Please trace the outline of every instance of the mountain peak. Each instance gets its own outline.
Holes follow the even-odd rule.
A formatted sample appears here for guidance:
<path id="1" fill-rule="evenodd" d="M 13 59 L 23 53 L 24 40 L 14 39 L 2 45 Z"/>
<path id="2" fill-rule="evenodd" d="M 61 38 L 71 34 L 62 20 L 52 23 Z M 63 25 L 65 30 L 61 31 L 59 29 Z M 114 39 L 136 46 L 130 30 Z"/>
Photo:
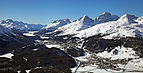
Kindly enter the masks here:
<path id="1" fill-rule="evenodd" d="M 107 16 L 107 17 L 111 16 L 111 13 L 107 12 L 105 12 L 101 15 Z"/>
<path id="2" fill-rule="evenodd" d="M 119 18 L 121 19 L 119 20 L 126 20 L 130 23 L 135 23 L 135 19 L 139 18 L 135 16 L 136 15 L 125 14 Z"/>
<path id="3" fill-rule="evenodd" d="M 121 19 L 128 18 L 136 19 L 138 18 L 134 15 L 128 14 L 123 14 L 125 15 L 121 16 Z"/>
<path id="4" fill-rule="evenodd" d="M 44 27 L 37 33 L 39 34 L 43 33 L 52 32 L 59 28 L 60 27 L 61 27 L 67 24 L 71 23 L 71 20 L 67 19 L 59 19 L 61 20 L 57 20 L 52 22 L 45 27 Z"/>
<path id="5" fill-rule="evenodd" d="M 35 30 L 39 30 L 43 27 L 45 26 L 43 25 L 38 25 L 25 23 L 21 21 L 17 21 L 10 19 L 5 19 L 7 20 L 2 20 L 0 21 L 0 25 L 1 25 L 8 28 L 12 30 L 17 30 L 23 32 L 25 32 Z"/>
<path id="6" fill-rule="evenodd" d="M 115 21 L 120 18 L 116 15 L 111 15 L 111 13 L 107 12 L 105 12 L 103 13 L 99 16 L 95 18 L 95 23 L 98 24 L 110 21 Z"/>
<path id="7" fill-rule="evenodd" d="M 71 23 L 71 20 L 67 19 L 62 19 L 54 21 L 51 23 L 57 23 L 58 22 L 63 23 L 64 22 Z"/>
<path id="8" fill-rule="evenodd" d="M 0 24 L 5 24 L 7 22 L 3 20 L 2 21 L 1 19 Z"/>
<path id="9" fill-rule="evenodd" d="M 85 19 L 86 18 L 90 18 L 86 15 L 85 15 L 81 18 Z"/>
<path id="10" fill-rule="evenodd" d="M 91 24 L 92 23 L 93 25 L 94 21 L 94 20 L 85 15 L 86 16 L 84 16 L 77 20 L 85 24 Z"/>
<path id="11" fill-rule="evenodd" d="M 86 15 L 85 15 L 83 16 L 79 19 L 77 20 L 83 20 L 83 21 L 87 19 L 92 19 L 90 18 Z"/>
<path id="12" fill-rule="evenodd" d="M 15 22 L 11 19 L 7 19 L 6 22 Z"/>

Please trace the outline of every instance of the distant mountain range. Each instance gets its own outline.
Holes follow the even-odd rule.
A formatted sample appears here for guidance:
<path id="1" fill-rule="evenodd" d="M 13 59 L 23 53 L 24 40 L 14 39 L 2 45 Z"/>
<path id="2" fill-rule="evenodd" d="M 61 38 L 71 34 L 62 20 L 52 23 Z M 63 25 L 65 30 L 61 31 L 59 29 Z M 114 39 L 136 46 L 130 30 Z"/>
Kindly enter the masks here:
<path id="1" fill-rule="evenodd" d="M 64 34 L 73 34 L 77 32 L 78 31 L 80 31 L 91 27 L 95 25 L 100 23 L 104 23 L 110 21 L 116 21 L 119 17 L 116 15 L 110 15 L 112 14 L 108 12 L 104 12 L 103 14 L 99 16 L 94 19 L 89 18 L 88 16 L 84 16 L 78 19 L 79 20 L 72 21 L 68 19 L 63 19 L 55 21 L 49 24 L 45 27 L 40 30 L 39 33 L 39 34 L 44 33 L 52 32 L 55 31 L 53 32 L 63 31 Z"/>
<path id="2" fill-rule="evenodd" d="M 103 38 L 123 37 L 127 37 L 126 36 L 130 37 L 141 36 L 143 35 L 142 26 L 143 28 L 142 24 L 143 19 L 142 19 L 143 17 L 136 17 L 135 15 L 125 14 L 124 15 L 120 17 L 116 15 L 112 15 L 112 14 L 108 12 L 104 12 L 104 13 L 94 19 L 87 17 L 89 16 L 84 16 L 77 20 L 73 21 L 72 21 L 68 19 L 58 20 L 53 22 L 49 24 L 45 27 L 44 27 L 38 32 L 39 36 L 40 34 L 42 35 L 46 34 L 45 35 L 49 34 L 47 35 L 53 35 L 53 33 L 55 37 L 55 33 L 57 35 L 74 35 L 78 37 L 87 37 L 99 34 L 103 34 L 103 35 L 107 34 L 109 35 Z"/>
<path id="3" fill-rule="evenodd" d="M 54 21 L 47 25 L 36 24 L 30 24 L 19 21 L 13 21 L 12 19 L 2 20 L 0 22 L 0 68 L 0 73 L 8 73 L 6 72 L 15 73 L 19 72 L 24 73 L 28 72 L 33 73 L 71 73 L 71 69 L 73 73 L 90 72 L 97 73 L 104 72 L 102 73 L 111 72 L 107 70 L 123 72 L 131 72 L 131 73 L 136 71 L 141 72 L 143 71 L 143 17 L 137 17 L 134 15 L 129 14 L 125 14 L 120 17 L 116 15 L 112 15 L 112 14 L 108 12 L 104 12 L 104 13 L 93 19 L 87 16 L 84 16 L 78 19 L 73 21 L 69 19 L 62 19 Z"/>
<path id="4" fill-rule="evenodd" d="M 32 30 L 36 31 L 40 30 L 40 29 L 45 26 L 47 25 L 37 24 L 31 24 L 25 23 L 21 21 L 15 21 L 11 19 L 6 19 L 8 20 L 2 20 L 0 21 L 0 25 L 1 25 L 8 28 L 13 30 L 17 30 L 23 32 L 34 31 Z"/>
<path id="5" fill-rule="evenodd" d="M 20 21 L 13 21 L 12 19 L 8 19 L 6 20 L 1 20 L 0 23 L 0 52 L 1 50 L 0 54 L 1 54 L 11 51 L 12 49 L 16 49 L 16 47 L 22 47 L 23 45 L 27 45 L 29 43 L 34 42 L 34 40 L 30 39 L 22 34 L 25 32 L 33 31 L 37 31 L 39 30 L 46 25 L 36 24 L 30 24 L 24 23 Z"/>

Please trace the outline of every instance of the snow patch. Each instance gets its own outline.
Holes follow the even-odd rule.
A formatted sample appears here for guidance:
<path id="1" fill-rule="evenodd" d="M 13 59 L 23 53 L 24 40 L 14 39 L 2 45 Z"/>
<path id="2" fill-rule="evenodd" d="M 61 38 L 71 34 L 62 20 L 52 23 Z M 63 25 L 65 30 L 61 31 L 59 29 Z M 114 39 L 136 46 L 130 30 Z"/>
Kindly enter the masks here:
<path id="1" fill-rule="evenodd" d="M 38 31 L 30 31 L 26 33 L 23 33 L 23 35 L 28 36 L 35 36 L 34 33 Z"/>
<path id="2" fill-rule="evenodd" d="M 129 62 L 128 63 L 125 67 L 127 70 L 140 70 L 138 71 L 142 70 L 143 72 L 143 59 L 141 58 L 132 60 Z"/>
<path id="3" fill-rule="evenodd" d="M 112 60 L 121 59 L 135 58 L 139 58 L 139 56 L 137 56 L 134 50 L 131 49 L 133 48 L 126 48 L 123 46 L 120 47 L 119 45 L 118 47 L 116 47 L 110 52 L 109 53 L 106 51 L 99 53 L 96 55 L 104 58 L 111 58 Z M 118 54 L 113 54 L 113 50 L 114 52 L 116 48 L 117 52 L 118 50 Z"/>
<path id="4" fill-rule="evenodd" d="M 0 56 L 0 57 L 4 57 L 12 59 L 12 56 L 15 56 L 13 54 L 9 53 L 5 54 Z"/>
<path id="5" fill-rule="evenodd" d="M 49 37 L 46 37 L 40 36 L 41 39 L 49 39 Z"/>
<path id="6" fill-rule="evenodd" d="M 60 48 L 60 46 L 56 44 L 52 44 L 54 45 L 46 45 L 47 48 L 50 48 L 55 47 Z"/>
<path id="7" fill-rule="evenodd" d="M 30 73 L 31 70 L 26 70 L 27 73 Z"/>
<path id="8" fill-rule="evenodd" d="M 33 34 L 29 33 L 25 33 L 22 35 L 29 36 L 36 36 Z"/>

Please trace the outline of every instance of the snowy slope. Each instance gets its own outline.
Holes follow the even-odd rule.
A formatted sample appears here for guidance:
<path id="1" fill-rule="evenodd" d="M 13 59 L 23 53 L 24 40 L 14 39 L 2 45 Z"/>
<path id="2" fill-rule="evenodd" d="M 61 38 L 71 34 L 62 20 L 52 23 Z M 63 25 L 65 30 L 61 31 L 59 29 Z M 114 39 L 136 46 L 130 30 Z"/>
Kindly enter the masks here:
<path id="1" fill-rule="evenodd" d="M 99 53 L 96 55 L 98 56 L 106 58 L 111 58 L 111 60 L 121 59 L 125 59 L 134 58 L 132 59 L 136 58 L 140 58 L 139 57 L 132 48 L 126 48 L 123 46 L 119 46 L 117 47 L 116 47 L 110 52 L 109 53 L 106 51 Z M 117 55 L 113 53 L 115 50 L 115 49 L 118 50 L 118 54 Z"/>
<path id="2" fill-rule="evenodd" d="M 60 19 L 62 20 L 58 20 L 51 23 L 46 26 L 47 27 L 45 27 L 41 29 L 46 29 L 48 31 L 53 31 L 60 27 L 65 25 L 69 23 L 70 23 L 72 22 L 68 19 Z"/>
<path id="3" fill-rule="evenodd" d="M 0 55 L 0 57 L 4 57 L 12 59 L 12 55 L 13 57 L 14 55 L 10 53 L 6 53 L 8 54 Z"/>
<path id="4" fill-rule="evenodd" d="M 100 15 L 94 19 L 89 18 L 88 16 L 84 16 L 79 19 L 72 22 L 68 19 L 64 19 L 55 21 L 49 24 L 45 27 L 40 30 L 39 33 L 40 34 L 46 34 L 44 33 L 49 34 L 58 33 L 59 35 L 76 34 L 78 32 L 82 30 L 84 30 L 93 26 L 97 24 L 103 23 L 111 21 L 115 21 L 120 18 L 116 15 L 110 15 L 112 14 L 108 12 L 104 12 L 104 13 Z M 59 34 L 59 33 L 57 32 L 63 32 L 61 33 Z"/>
<path id="5" fill-rule="evenodd" d="M 0 25 L 0 36 L 2 37 L 6 37 L 4 38 L 9 37 L 9 39 L 11 35 L 17 36 L 16 35 L 13 31 L 12 31 L 9 29 L 5 27 Z"/>
<path id="6" fill-rule="evenodd" d="M 92 59 L 93 56 L 96 56 L 100 58 L 104 58 L 108 59 L 107 58 L 112 60 L 127 59 L 125 60 L 131 59 L 133 59 L 125 63 L 128 63 L 126 64 L 117 64 L 117 68 L 118 67 L 122 69 L 125 69 L 125 72 L 121 71 L 123 70 L 119 70 L 117 71 L 118 70 L 107 69 L 105 70 L 104 68 L 102 69 L 99 68 L 95 59 L 95 62 L 93 59 L 94 63 L 90 64 L 88 64 L 84 66 L 81 65 L 78 69 L 77 68 L 78 67 L 72 68 L 71 69 L 73 73 L 76 71 L 76 68 L 77 70 L 77 72 L 75 73 L 87 73 L 91 72 L 96 73 L 134 73 L 132 72 L 137 73 L 142 73 L 143 61 L 143 59 L 141 58 L 139 58 L 139 57 L 132 48 L 127 48 L 123 46 L 119 46 L 117 47 L 116 47 L 110 52 L 105 51 L 97 54 L 97 55 L 92 54 L 94 53 L 90 54 L 85 54 L 85 56 L 79 57 L 74 58 L 78 60 L 81 62 L 90 62 L 92 61 L 88 59 Z M 113 54 L 113 51 L 116 49 L 118 49 L 118 53 L 117 55 Z M 140 71 L 142 72 L 137 72 Z"/>
<path id="7" fill-rule="evenodd" d="M 13 21 L 12 19 L 8 19 L 6 20 L 2 20 L 0 21 L 0 25 L 1 25 L 10 29 L 15 30 L 19 30 L 25 32 L 25 31 L 34 30 L 39 30 L 43 27 L 45 26 L 40 24 L 35 25 L 37 24 L 30 24 L 24 23 L 20 21 Z"/>
<path id="8" fill-rule="evenodd" d="M 63 31 L 62 35 L 69 34 L 73 34 L 77 32 L 78 31 L 80 31 L 91 27 L 95 25 L 94 22 L 95 21 L 87 16 L 84 16 L 79 19 L 73 22 L 61 27 L 56 30 L 57 31 Z"/>
<path id="9" fill-rule="evenodd" d="M 17 34 L 6 27 L 0 25 L 0 40 L 7 41 L 9 40 L 7 39 L 15 39 L 16 40 L 14 36 L 21 37 L 23 37 L 21 35 Z"/>
<path id="10" fill-rule="evenodd" d="M 141 17 L 140 17 L 136 20 L 134 20 L 140 24 L 143 24 L 143 16 Z"/>
<path id="11" fill-rule="evenodd" d="M 5 32 L 9 33 L 13 33 L 11 31 L 3 26 L 0 25 L 0 35 L 4 34 Z"/>
<path id="12" fill-rule="evenodd" d="M 103 34 L 107 34 L 109 35 L 104 37 L 104 38 L 113 39 L 111 38 L 118 37 L 129 37 L 142 36 L 143 34 L 143 25 L 136 22 L 133 20 L 137 19 L 137 17 L 133 15 L 126 14 L 122 16 L 121 15 L 120 19 L 119 19 L 116 21 L 112 21 L 104 23 L 98 24 L 88 29 L 78 32 L 79 33 L 75 36 L 82 37 L 87 37 L 95 35 L 102 33 Z"/>
<path id="13" fill-rule="evenodd" d="M 108 12 L 104 12 L 104 13 L 95 18 L 95 20 L 92 19 L 87 16 L 84 16 L 77 20 L 71 23 L 61 27 L 56 30 L 57 31 L 64 31 L 60 34 L 62 35 L 73 34 L 75 34 L 80 31 L 84 30 L 88 28 L 90 28 L 95 25 L 98 24 L 107 22 L 111 21 L 115 21 L 120 18 L 116 15 L 110 15 L 112 14 Z"/>

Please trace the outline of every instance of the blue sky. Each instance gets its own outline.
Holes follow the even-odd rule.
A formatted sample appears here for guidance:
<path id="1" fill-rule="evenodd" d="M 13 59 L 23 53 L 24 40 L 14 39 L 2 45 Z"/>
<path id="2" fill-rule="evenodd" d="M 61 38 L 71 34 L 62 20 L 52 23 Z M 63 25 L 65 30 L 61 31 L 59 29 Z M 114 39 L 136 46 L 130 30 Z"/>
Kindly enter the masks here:
<path id="1" fill-rule="evenodd" d="M 15 20 L 22 21 L 29 23 L 36 23 L 47 24 L 52 21 L 59 19 L 69 18 L 70 19 L 74 20 L 79 18 L 85 15 L 87 15 L 92 18 L 93 18 L 103 13 L 104 12 L 109 12 L 113 14 L 119 15 L 120 16 L 126 13 L 131 14 L 138 16 L 143 16 L 143 0 L 0 0 L 0 20 L 4 19 L 8 19 L 10 18 Z"/>

